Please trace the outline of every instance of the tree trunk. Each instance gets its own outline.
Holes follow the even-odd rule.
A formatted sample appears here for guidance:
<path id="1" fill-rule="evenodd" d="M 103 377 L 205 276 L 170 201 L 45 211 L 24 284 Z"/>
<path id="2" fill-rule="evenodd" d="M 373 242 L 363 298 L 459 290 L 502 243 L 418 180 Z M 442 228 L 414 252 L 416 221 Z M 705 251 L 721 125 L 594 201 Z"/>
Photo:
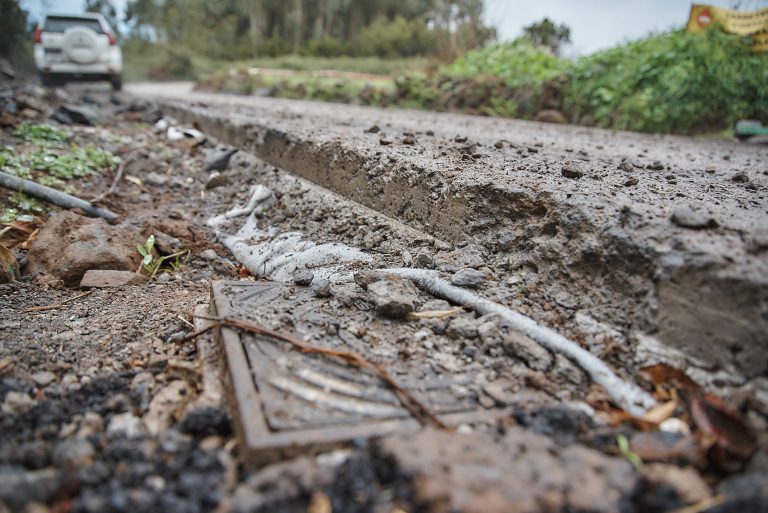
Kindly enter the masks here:
<path id="1" fill-rule="evenodd" d="M 262 3 L 262 0 L 249 0 L 249 33 L 252 49 L 252 53 L 254 57 L 258 55 L 258 51 L 263 38 L 264 16 L 264 11 Z"/>

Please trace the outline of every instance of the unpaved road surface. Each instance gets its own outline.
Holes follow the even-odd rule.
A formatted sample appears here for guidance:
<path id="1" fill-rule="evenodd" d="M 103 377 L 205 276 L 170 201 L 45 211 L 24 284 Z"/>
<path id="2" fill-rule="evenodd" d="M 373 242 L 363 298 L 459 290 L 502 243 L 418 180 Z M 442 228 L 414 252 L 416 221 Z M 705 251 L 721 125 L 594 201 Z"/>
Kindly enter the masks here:
<path id="1" fill-rule="evenodd" d="M 126 161 L 124 178 L 102 204 L 121 215 L 117 226 L 54 210 L 28 248 L 14 248 L 23 268 L 21 281 L 0 285 L 0 511 L 437 512 L 655 512 L 695 505 L 695 511 L 765 511 L 768 498 L 768 364 L 765 357 L 768 328 L 768 149 L 730 141 L 653 136 L 495 119 L 193 93 L 188 84 L 134 84 L 121 96 L 88 86 L 45 101 L 88 104 L 101 118 L 100 128 L 71 126 L 76 141 L 110 149 Z M 447 300 L 381 269 L 425 270 L 471 295 L 523 314 L 606 364 L 619 379 L 639 387 L 661 405 L 642 418 L 630 417 L 578 362 L 516 330 L 503 315 L 479 311 L 468 303 Z M 89 269 L 136 269 L 140 258 L 134 247 L 152 233 L 165 255 L 188 249 L 190 256 L 145 281 L 109 288 L 78 289 L 81 274 Z M 210 313 L 259 326 L 264 332 L 221 327 L 192 338 Z M 78 194 L 91 198 L 107 190 L 114 176 L 94 176 L 74 183 Z M 219 171 L 205 167 L 222 143 L 239 151 Z M 177 132 L 195 125 L 206 139 Z M 337 355 L 352 350 L 369 364 Z M 380 379 L 382 369 L 402 390 Z M 20 145 L 4 130 L 3 143 Z"/>
<path id="2" fill-rule="evenodd" d="M 631 328 L 653 333 L 665 343 L 681 348 L 709 368 L 763 377 L 768 369 L 765 351 L 768 346 L 768 149 L 729 141 L 656 136 L 508 120 L 193 93 L 183 84 L 132 86 L 133 93 L 160 96 L 174 113 L 233 145 L 245 148 L 263 159 L 410 226 L 452 244 L 478 244 L 491 251 L 495 270 L 532 276 L 534 285 L 573 309 Z"/>

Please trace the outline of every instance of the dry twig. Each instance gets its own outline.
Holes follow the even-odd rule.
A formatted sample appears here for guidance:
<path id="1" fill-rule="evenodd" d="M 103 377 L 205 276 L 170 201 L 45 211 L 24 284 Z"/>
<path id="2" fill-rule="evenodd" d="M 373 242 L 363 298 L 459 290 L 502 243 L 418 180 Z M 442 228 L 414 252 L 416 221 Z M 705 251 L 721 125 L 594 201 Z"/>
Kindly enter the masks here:
<path id="1" fill-rule="evenodd" d="M 52 310 L 61 308 L 65 308 L 67 304 L 73 301 L 84 297 L 89 295 L 94 291 L 88 291 L 81 294 L 72 297 L 65 300 L 60 303 L 52 305 L 40 306 L 32 307 L 22 310 L 22 313 L 38 313 L 44 311 Z"/>
<path id="2" fill-rule="evenodd" d="M 132 152 L 126 159 L 121 162 L 119 166 L 115 177 L 111 185 L 107 191 L 97 196 L 91 200 L 91 203 L 98 203 L 102 201 L 109 196 L 115 193 L 116 189 L 124 174 L 126 166 L 131 163 L 136 159 L 136 152 Z"/>
<path id="3" fill-rule="evenodd" d="M 194 316 L 214 322 L 210 325 L 187 336 L 178 342 L 185 342 L 203 334 L 214 328 L 224 326 L 235 328 L 255 334 L 262 335 L 288 343 L 304 353 L 310 353 L 339 358 L 356 367 L 370 371 L 392 388 L 404 408 L 417 420 L 424 425 L 429 425 L 442 429 L 449 429 L 429 408 L 398 383 L 383 367 L 369 361 L 357 352 L 351 351 L 327 348 L 313 345 L 292 336 L 272 330 L 246 320 L 203 316 L 202 314 Z"/>

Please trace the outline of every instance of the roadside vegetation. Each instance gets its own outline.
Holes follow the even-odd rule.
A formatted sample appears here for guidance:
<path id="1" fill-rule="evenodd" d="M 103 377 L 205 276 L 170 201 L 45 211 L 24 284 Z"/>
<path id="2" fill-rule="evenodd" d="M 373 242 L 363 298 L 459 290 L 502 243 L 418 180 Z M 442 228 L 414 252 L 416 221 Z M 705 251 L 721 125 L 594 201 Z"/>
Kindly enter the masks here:
<path id="1" fill-rule="evenodd" d="M 363 81 L 340 77 L 322 81 L 307 77 L 303 87 L 298 87 L 299 77 L 284 78 L 263 73 L 249 75 L 245 68 L 231 68 L 207 75 L 198 84 L 203 89 L 284 97 L 347 102 L 371 105 L 393 106 L 532 119 L 544 109 L 557 109 L 570 123 L 655 133 L 697 134 L 721 132 L 740 119 L 751 118 L 768 123 L 768 56 L 754 53 L 737 37 L 713 29 L 703 34 L 689 34 L 679 30 L 656 35 L 573 60 L 558 57 L 548 46 L 535 46 L 527 37 L 505 43 L 493 43 L 481 49 L 471 51 L 448 64 L 427 72 L 406 72 L 389 80 Z"/>
<path id="2" fill-rule="evenodd" d="M 71 141 L 73 136 L 69 131 L 50 124 L 23 122 L 12 132 L 15 140 L 13 145 L 0 146 L 0 168 L 7 173 L 67 192 L 74 192 L 69 181 L 99 174 L 116 169 L 120 162 L 118 157 L 91 144 L 79 145 Z M 7 223 L 17 220 L 26 220 L 45 211 L 43 205 L 38 201 L 18 191 L 9 195 L 6 202 L 0 202 L 0 222 Z"/>

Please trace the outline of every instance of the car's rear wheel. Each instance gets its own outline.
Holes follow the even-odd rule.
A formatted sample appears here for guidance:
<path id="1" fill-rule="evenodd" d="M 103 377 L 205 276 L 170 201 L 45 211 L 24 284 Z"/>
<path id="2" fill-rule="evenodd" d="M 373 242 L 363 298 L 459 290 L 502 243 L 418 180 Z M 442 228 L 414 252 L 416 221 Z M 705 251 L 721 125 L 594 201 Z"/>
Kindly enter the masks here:
<path id="1" fill-rule="evenodd" d="M 122 76 L 120 75 L 115 75 L 117 76 L 113 76 L 110 80 L 112 87 L 113 91 L 120 91 L 122 88 Z"/>

